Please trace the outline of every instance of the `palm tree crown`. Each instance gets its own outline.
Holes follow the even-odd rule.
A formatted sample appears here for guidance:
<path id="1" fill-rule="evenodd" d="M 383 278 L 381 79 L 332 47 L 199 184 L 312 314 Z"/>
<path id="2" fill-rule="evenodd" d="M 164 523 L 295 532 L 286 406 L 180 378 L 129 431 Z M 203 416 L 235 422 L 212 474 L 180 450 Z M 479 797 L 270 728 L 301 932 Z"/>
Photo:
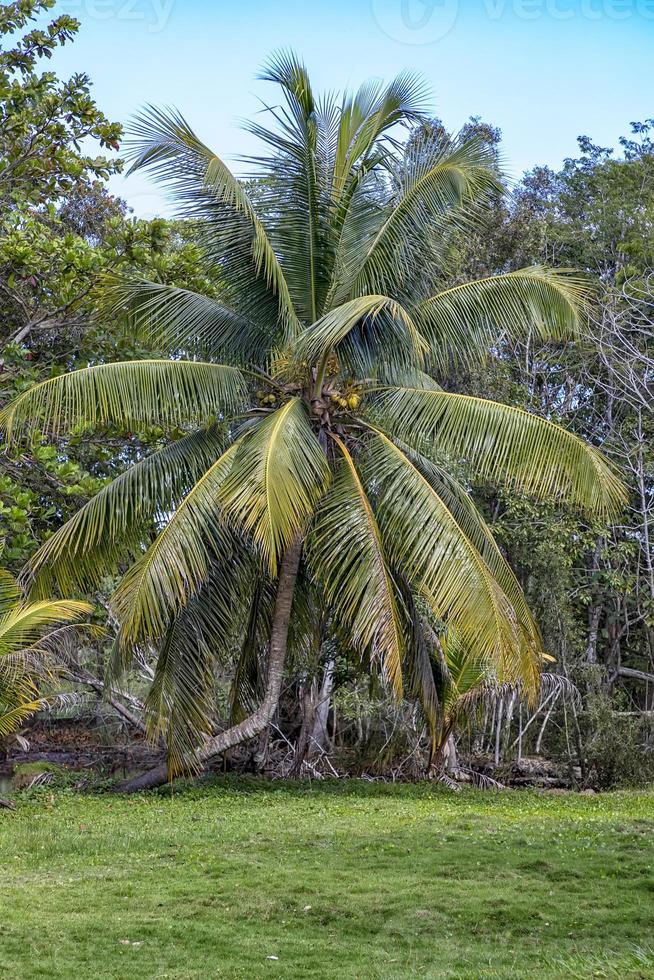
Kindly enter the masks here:
<path id="1" fill-rule="evenodd" d="M 272 130 L 254 122 L 248 127 L 267 149 L 251 163 L 258 180 L 244 185 L 175 112 L 149 108 L 134 124 L 133 167 L 150 172 L 167 185 L 185 217 L 194 221 L 208 261 L 218 264 L 224 284 L 223 302 L 151 281 L 114 285 L 121 306 L 171 352 L 168 360 L 101 364 L 44 382 L 19 396 L 1 417 L 8 433 L 36 419 L 57 433 L 77 423 L 182 426 L 187 434 L 137 463 L 106 487 L 40 549 L 30 569 L 38 588 L 88 589 L 106 569 L 130 564 L 112 600 L 121 625 L 120 662 L 139 644 L 159 646 L 158 667 L 148 702 L 152 731 L 167 734 L 174 766 L 210 731 L 212 663 L 236 645 L 243 656 L 256 637 L 271 629 L 270 658 L 277 649 L 275 581 L 286 573 L 294 599 L 291 632 L 297 642 L 317 614 L 378 668 L 391 688 L 418 696 L 433 725 L 438 711 L 435 644 L 449 631 L 496 677 L 536 690 L 542 654 L 539 635 L 516 579 L 451 464 L 463 460 L 475 476 L 567 502 L 584 510 L 605 513 L 621 503 L 621 484 L 599 452 L 565 430 L 525 411 L 442 389 L 452 363 L 479 360 L 499 338 L 531 331 L 554 339 L 577 332 L 587 289 L 578 276 L 537 267 L 449 286 L 446 252 L 452 233 L 473 223 L 498 183 L 496 166 L 477 139 L 399 143 L 398 130 L 426 118 L 422 84 L 406 73 L 386 87 L 374 83 L 340 99 L 315 96 L 303 63 L 287 52 L 271 60 L 261 76 L 282 91 Z"/>

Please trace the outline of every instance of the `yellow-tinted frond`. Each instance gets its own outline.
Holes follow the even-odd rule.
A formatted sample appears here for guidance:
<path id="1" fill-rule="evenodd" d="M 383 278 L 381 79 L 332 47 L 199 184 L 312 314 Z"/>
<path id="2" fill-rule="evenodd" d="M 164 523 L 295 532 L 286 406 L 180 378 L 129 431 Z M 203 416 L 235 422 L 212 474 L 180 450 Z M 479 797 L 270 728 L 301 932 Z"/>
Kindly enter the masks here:
<path id="1" fill-rule="evenodd" d="M 520 676 L 527 687 L 533 690 L 537 684 L 539 659 L 534 637 L 526 633 L 512 604 L 482 557 L 433 486 L 401 449 L 378 430 L 367 450 L 370 477 L 378 488 L 378 521 L 389 556 L 394 565 L 403 572 L 411 586 L 428 601 L 436 616 L 455 627 L 465 643 L 491 662 L 499 675 L 507 679 Z"/>
<path id="2" fill-rule="evenodd" d="M 571 432 L 523 409 L 479 398 L 444 391 L 413 388 L 389 388 L 380 393 L 378 408 L 384 427 L 417 449 L 466 462 L 478 478 L 501 481 L 535 496 L 560 499 L 587 512 L 605 516 L 616 513 L 625 501 L 625 491 L 614 467 L 599 451 Z"/>
<path id="3" fill-rule="evenodd" d="M 330 475 L 326 457 L 310 424 L 307 408 L 300 398 L 292 398 L 243 437 L 231 471 L 220 490 L 220 500 L 227 516 L 248 532 L 267 563 L 272 575 L 276 575 L 279 560 L 309 518 L 328 484 Z"/>
<path id="4" fill-rule="evenodd" d="M 77 425 L 92 426 L 113 423 L 127 427 L 149 424 L 178 425 L 190 422 L 206 423 L 208 419 L 232 412 L 243 404 L 245 385 L 240 371 L 236 367 L 202 362 L 167 360 L 148 360 L 103 364 L 64 374 L 40 383 L 20 394 L 0 412 L 0 429 L 5 429 L 8 440 L 17 430 L 30 426 L 43 426 L 55 436 Z"/>
<path id="5" fill-rule="evenodd" d="M 198 589 L 207 576 L 211 561 L 215 559 L 229 560 L 232 541 L 224 522 L 218 498 L 219 491 L 233 466 L 239 445 L 237 441 L 212 465 L 189 492 L 148 550 L 124 576 L 111 601 L 121 625 L 121 639 L 124 650 L 147 639 L 155 639 L 163 636 L 172 618 Z"/>
<path id="6" fill-rule="evenodd" d="M 339 624 L 347 624 L 355 646 L 360 652 L 368 652 L 381 663 L 384 673 L 398 698 L 402 692 L 402 675 L 401 670 L 404 642 L 402 625 L 396 592 L 384 552 L 383 543 L 371 503 L 349 452 L 341 440 L 335 438 L 342 457 L 329 490 L 319 505 L 308 543 L 309 560 L 314 574 Z"/>

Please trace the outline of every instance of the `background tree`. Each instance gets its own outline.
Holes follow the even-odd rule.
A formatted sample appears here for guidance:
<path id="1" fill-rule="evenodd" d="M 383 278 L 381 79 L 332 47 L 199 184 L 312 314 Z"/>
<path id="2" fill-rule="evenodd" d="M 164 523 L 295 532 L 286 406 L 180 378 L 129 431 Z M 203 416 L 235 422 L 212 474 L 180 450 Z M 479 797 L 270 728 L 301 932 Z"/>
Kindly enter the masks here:
<path id="1" fill-rule="evenodd" d="M 0 402 L 6 403 L 13 395 L 37 381 L 89 363 L 137 355 L 143 349 L 126 319 L 118 322 L 100 308 L 98 284 L 103 275 L 120 270 L 204 290 L 209 295 L 219 292 L 220 284 L 205 268 L 185 226 L 161 220 L 135 221 L 124 203 L 108 194 L 103 180 L 123 167 L 112 151 L 117 150 L 122 127 L 107 120 L 92 100 L 88 76 L 77 74 L 64 83 L 41 67 L 57 47 L 73 40 L 80 24 L 67 15 L 57 17 L 45 27 L 28 29 L 31 22 L 54 2 L 24 2 L 0 5 L 0 37 L 7 41 L 0 53 Z M 4 560 L 16 573 L 43 538 L 127 463 L 162 438 L 162 432 L 155 429 L 146 432 L 108 431 L 83 441 L 73 432 L 56 445 L 45 444 L 36 431 L 27 450 L 13 455 L 5 451 L 0 458 L 0 534 L 5 540 Z M 83 152 L 94 143 L 111 156 Z"/>
<path id="2" fill-rule="evenodd" d="M 613 719 L 613 744 L 623 741 L 622 729 L 652 705 L 653 672 L 651 623 L 652 513 L 651 485 L 652 365 L 651 221 L 654 196 L 651 121 L 632 124 L 632 137 L 621 139 L 622 157 L 582 136 L 579 141 L 581 156 L 566 160 L 560 173 L 537 167 L 518 185 L 502 219 L 501 229 L 485 243 L 491 267 L 510 268 L 523 261 L 552 261 L 585 269 L 600 280 L 600 291 L 590 313 L 585 337 L 572 344 L 543 344 L 532 336 L 517 344 L 507 344 L 477 378 L 461 377 L 457 384 L 548 414 L 604 448 L 629 475 L 630 507 L 618 526 L 596 521 L 581 528 L 555 508 L 539 506 L 514 494 L 481 495 L 485 509 L 523 585 L 543 630 L 546 648 L 557 657 L 558 669 L 591 693 L 585 708 L 590 742 L 600 741 L 595 725 L 602 725 L 605 754 L 611 741 L 607 719 Z M 652 733 L 647 715 L 641 716 L 642 727 L 629 743 L 644 767 Z M 505 243 L 511 242 L 508 265 Z M 600 694 L 601 708 L 593 707 Z"/>

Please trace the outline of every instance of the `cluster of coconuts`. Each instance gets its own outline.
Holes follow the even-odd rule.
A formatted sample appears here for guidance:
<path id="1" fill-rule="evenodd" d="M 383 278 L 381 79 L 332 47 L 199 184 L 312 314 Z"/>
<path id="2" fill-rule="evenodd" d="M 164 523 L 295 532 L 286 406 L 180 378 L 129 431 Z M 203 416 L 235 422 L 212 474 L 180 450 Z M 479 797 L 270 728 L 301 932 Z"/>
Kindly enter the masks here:
<path id="1" fill-rule="evenodd" d="M 336 391 L 330 394 L 330 401 L 344 409 L 349 409 L 354 410 L 359 406 L 361 399 L 357 393 L 353 392 L 346 396 L 342 395 Z"/>
<path id="2" fill-rule="evenodd" d="M 349 395 L 338 392 L 329 392 L 329 398 L 332 404 L 341 408 L 353 410 L 357 409 L 361 402 L 361 396 L 355 392 L 351 392 Z M 259 389 L 256 393 L 257 401 L 261 407 L 271 406 L 277 403 L 278 399 L 276 395 Z"/>

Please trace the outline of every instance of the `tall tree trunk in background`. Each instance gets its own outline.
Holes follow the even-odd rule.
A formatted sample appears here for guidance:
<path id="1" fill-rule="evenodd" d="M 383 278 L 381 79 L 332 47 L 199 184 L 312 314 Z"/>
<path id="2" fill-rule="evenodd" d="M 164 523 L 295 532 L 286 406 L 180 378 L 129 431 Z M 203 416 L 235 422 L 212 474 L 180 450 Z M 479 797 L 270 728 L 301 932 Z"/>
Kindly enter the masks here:
<path id="1" fill-rule="evenodd" d="M 285 554 L 281 564 L 271 628 L 265 696 L 256 711 L 241 722 L 207 740 L 201 748 L 197 750 L 192 761 L 195 767 L 203 768 L 217 756 L 229 749 L 260 734 L 267 728 L 279 703 L 287 647 L 289 624 L 302 548 L 302 538 L 298 538 Z M 118 789 L 124 792 L 136 792 L 162 785 L 168 781 L 168 769 L 165 763 L 121 785 Z"/>
<path id="2" fill-rule="evenodd" d="M 436 742 L 432 747 L 427 769 L 427 778 L 437 777 L 446 772 L 454 774 L 458 771 L 458 760 L 454 736 L 455 720 L 451 718 L 442 723 Z"/>
<path id="3" fill-rule="evenodd" d="M 588 612 L 588 635 L 584 661 L 591 666 L 596 666 L 598 662 L 597 652 L 599 633 L 599 627 L 602 611 L 602 602 L 601 598 L 589 605 Z M 593 556 L 591 567 L 591 574 L 595 575 L 599 572 L 601 551 L 604 545 L 604 539 L 600 537 L 597 541 Z M 587 685 L 588 691 L 595 691 L 599 688 L 598 678 L 593 672 L 592 679 Z"/>
<path id="4" fill-rule="evenodd" d="M 309 750 L 309 757 L 317 749 L 327 750 L 329 746 L 328 725 L 329 714 L 334 684 L 334 676 L 335 662 L 333 658 L 326 661 L 324 668 L 322 682 L 315 710 Z"/>
<path id="5" fill-rule="evenodd" d="M 255 773 L 261 774 L 265 771 L 268 761 L 268 753 L 270 741 L 270 725 L 268 724 L 259 734 L 257 742 L 257 747 L 254 754 L 253 763 Z"/>
<path id="6" fill-rule="evenodd" d="M 591 606 L 588 612 L 588 635 L 585 658 L 586 663 L 592 665 L 597 665 L 597 646 L 599 625 L 602 609 L 600 602 Z"/>
<path id="7" fill-rule="evenodd" d="M 295 757 L 289 775 L 293 778 L 297 778 L 301 775 L 302 765 L 308 753 L 310 742 L 310 736 L 313 730 L 315 715 L 315 682 L 313 678 L 307 681 L 302 699 L 302 724 L 295 748 Z"/>
<path id="8" fill-rule="evenodd" d="M 458 758 L 456 744 L 453 732 L 451 732 L 448 737 L 445 748 L 445 767 L 447 774 L 454 778 L 458 775 L 459 770 L 458 763 Z"/>

